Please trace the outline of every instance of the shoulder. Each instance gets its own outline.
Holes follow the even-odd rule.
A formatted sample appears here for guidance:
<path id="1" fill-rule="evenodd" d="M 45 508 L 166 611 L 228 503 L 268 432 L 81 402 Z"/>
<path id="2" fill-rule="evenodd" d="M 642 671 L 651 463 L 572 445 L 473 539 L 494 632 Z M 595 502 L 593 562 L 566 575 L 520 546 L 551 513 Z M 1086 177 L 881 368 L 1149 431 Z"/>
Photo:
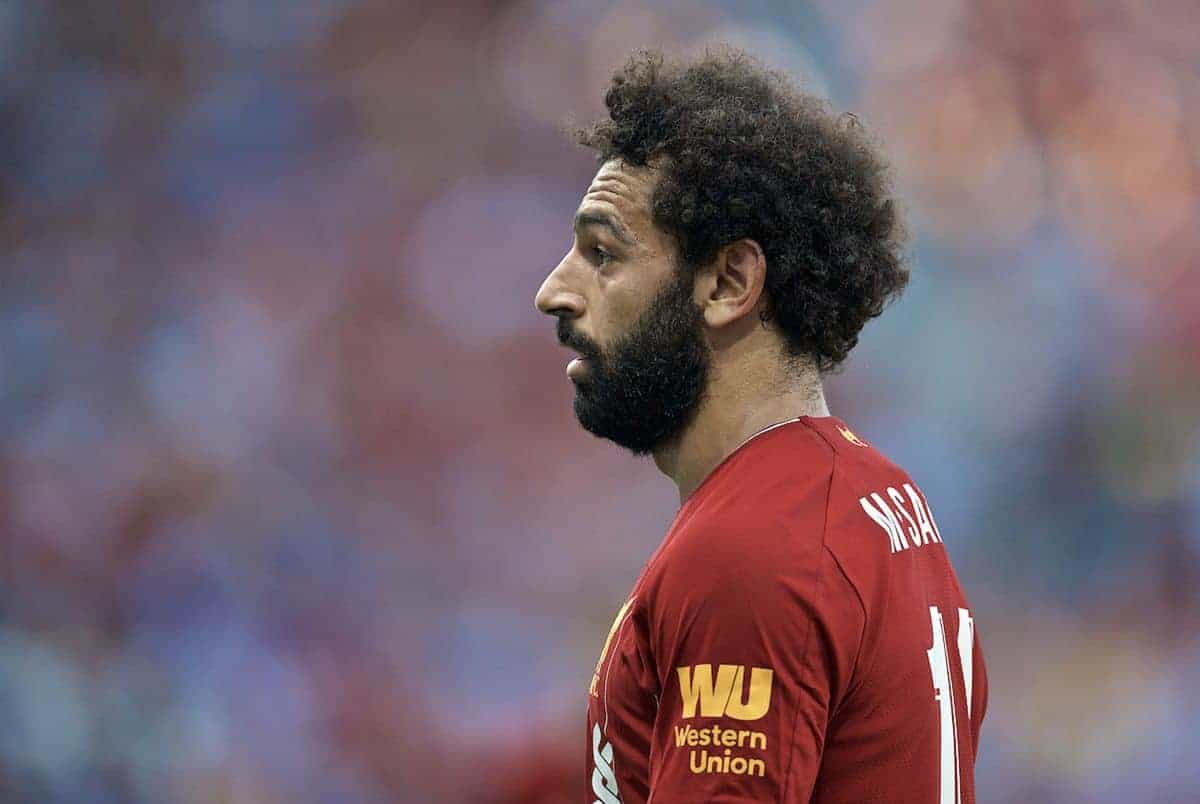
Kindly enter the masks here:
<path id="1" fill-rule="evenodd" d="M 826 524 L 826 511 L 834 469 L 833 454 L 820 438 L 803 428 L 798 428 L 732 460 L 715 486 L 705 489 L 705 499 L 675 523 L 652 567 L 646 572 L 647 590 L 651 598 L 670 608 L 705 601 L 740 599 L 769 600 L 807 586 L 820 559 Z"/>
<path id="2" fill-rule="evenodd" d="M 919 532 L 927 506 L 913 503 L 914 498 L 923 503 L 923 496 L 904 470 L 835 417 L 805 418 L 761 437 L 762 441 L 733 455 L 703 491 L 703 499 L 693 506 L 685 506 L 645 577 L 648 592 L 671 597 L 724 594 L 736 589 L 761 593 L 812 581 L 823 552 L 831 553 L 844 572 L 846 563 L 861 564 L 859 557 L 882 560 L 891 552 L 888 535 L 892 515 L 907 528 L 909 513 Z M 871 516 L 877 510 L 886 520 Z"/>
<path id="3" fill-rule="evenodd" d="M 734 571 L 776 573 L 787 568 L 797 553 L 820 542 L 824 528 L 825 512 L 834 471 L 833 455 L 821 441 L 802 429 L 777 436 L 771 443 L 736 458 L 693 511 L 675 528 L 663 553 L 663 567 L 700 568 L 719 573 Z"/>
<path id="4" fill-rule="evenodd" d="M 780 668 L 798 659 L 815 624 L 821 635 L 813 646 L 826 650 L 830 641 L 844 640 L 852 654 L 863 629 L 864 613 L 861 598 L 827 547 L 826 514 L 835 467 L 832 453 L 818 443 L 815 453 L 819 460 L 799 461 L 764 473 L 760 466 L 743 475 L 726 496 L 713 500 L 670 534 L 669 540 L 645 576 L 641 592 L 652 651 L 664 668 L 684 664 L 689 656 L 722 657 L 722 661 L 760 664 Z"/>
<path id="5" fill-rule="evenodd" d="M 865 441 L 858 445 L 846 438 L 848 446 L 841 449 L 831 478 L 825 530 L 825 547 L 869 610 L 881 611 L 896 578 L 914 577 L 928 567 L 945 563 L 941 534 L 928 501 L 919 486 L 905 470 Z"/>
<path id="6" fill-rule="evenodd" d="M 878 527 L 871 511 L 883 508 L 911 508 L 913 499 L 924 500 L 909 474 L 886 455 L 852 431 L 838 419 L 829 417 L 809 422 L 811 428 L 824 439 L 836 456 L 830 476 L 827 510 L 827 529 L 843 532 L 869 530 Z"/>

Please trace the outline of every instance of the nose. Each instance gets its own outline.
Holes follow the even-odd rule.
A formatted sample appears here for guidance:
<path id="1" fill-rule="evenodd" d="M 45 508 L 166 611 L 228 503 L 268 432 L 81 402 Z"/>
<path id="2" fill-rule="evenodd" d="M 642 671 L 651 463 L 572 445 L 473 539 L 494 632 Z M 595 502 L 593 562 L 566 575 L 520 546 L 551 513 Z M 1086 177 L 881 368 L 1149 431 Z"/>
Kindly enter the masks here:
<path id="1" fill-rule="evenodd" d="M 571 290 L 567 284 L 569 254 L 550 273 L 543 282 L 535 297 L 535 306 L 541 313 L 568 318 L 576 318 L 582 315 L 584 308 L 583 296 Z"/>

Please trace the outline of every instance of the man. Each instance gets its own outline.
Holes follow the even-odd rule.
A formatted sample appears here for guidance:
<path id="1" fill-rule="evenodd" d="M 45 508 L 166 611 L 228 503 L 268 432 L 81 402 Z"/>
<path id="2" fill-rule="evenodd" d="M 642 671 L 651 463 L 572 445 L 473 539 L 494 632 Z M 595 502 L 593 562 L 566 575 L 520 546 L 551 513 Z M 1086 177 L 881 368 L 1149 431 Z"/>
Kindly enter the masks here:
<path id="1" fill-rule="evenodd" d="M 574 245 L 537 291 L 537 309 L 556 317 L 558 339 L 580 355 L 567 365 L 577 417 L 585 430 L 653 460 L 678 486 L 682 504 L 669 531 L 617 613 L 589 688 L 587 798 L 591 802 L 869 802 L 947 804 L 974 801 L 973 762 L 987 698 L 985 670 L 971 610 L 956 580 L 928 503 L 912 479 L 827 411 L 820 377 L 847 357 L 863 324 L 904 288 L 908 275 L 900 258 L 901 237 L 882 162 L 853 117 L 831 117 L 825 106 L 733 50 L 681 65 L 644 53 L 619 70 L 605 96 L 609 117 L 579 133 L 583 143 L 597 151 L 601 165 L 574 217 Z"/>

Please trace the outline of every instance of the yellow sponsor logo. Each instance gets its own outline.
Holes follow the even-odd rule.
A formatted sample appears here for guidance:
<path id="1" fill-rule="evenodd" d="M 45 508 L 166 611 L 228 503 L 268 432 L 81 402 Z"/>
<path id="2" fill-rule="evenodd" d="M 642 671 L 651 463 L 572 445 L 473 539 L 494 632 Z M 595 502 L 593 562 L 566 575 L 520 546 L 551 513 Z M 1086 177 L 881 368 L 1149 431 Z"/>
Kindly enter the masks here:
<path id="1" fill-rule="evenodd" d="M 699 714 L 704 717 L 725 717 L 747 721 L 760 719 L 769 711 L 774 670 L 756 667 L 750 668 L 748 691 L 745 684 L 747 667 L 722 664 L 717 667 L 715 677 L 711 663 L 692 666 L 677 668 L 682 699 L 682 718 L 692 718 Z"/>
<path id="2" fill-rule="evenodd" d="M 598 690 L 601 668 L 608 653 L 610 646 L 615 635 L 624 621 L 625 617 L 634 601 L 632 596 L 620 609 L 616 615 L 611 626 L 596 664 L 589 687 L 589 694 L 598 698 Z"/>
<path id="3" fill-rule="evenodd" d="M 748 747 L 765 751 L 767 747 L 766 733 L 751 730 L 722 728 L 718 725 L 701 728 L 697 728 L 685 723 L 682 727 L 678 726 L 674 727 L 676 747 L 690 746 L 739 747 Z"/>
<path id="4" fill-rule="evenodd" d="M 688 724 L 674 727 L 676 748 L 689 748 L 688 766 L 693 774 L 706 774 L 721 773 L 764 777 L 766 773 L 766 764 L 763 758 L 756 756 L 745 756 L 734 753 L 734 749 L 751 749 L 765 752 L 767 747 L 767 735 L 762 732 L 740 729 L 722 729 L 718 724 L 698 729 Z"/>
<path id="5" fill-rule="evenodd" d="M 862 447 L 868 447 L 867 443 L 861 439 L 853 432 L 844 426 L 838 425 L 837 429 L 846 440 L 852 444 Z"/>

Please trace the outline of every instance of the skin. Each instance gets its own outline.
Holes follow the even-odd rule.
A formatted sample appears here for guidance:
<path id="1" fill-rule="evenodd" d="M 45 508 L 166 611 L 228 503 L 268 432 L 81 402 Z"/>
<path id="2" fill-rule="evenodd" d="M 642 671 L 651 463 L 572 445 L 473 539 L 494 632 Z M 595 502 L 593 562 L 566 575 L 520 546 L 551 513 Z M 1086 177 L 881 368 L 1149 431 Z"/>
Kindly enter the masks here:
<path id="1" fill-rule="evenodd" d="M 703 313 L 705 337 L 713 353 L 706 393 L 694 419 L 678 436 L 652 451 L 656 466 L 677 484 L 681 502 L 687 500 L 708 474 L 726 457 L 756 432 L 777 422 L 802 415 L 829 416 L 818 371 L 811 365 L 796 366 L 785 361 L 782 336 L 772 324 L 760 321 L 767 262 L 759 243 L 745 238 L 722 247 L 710 263 L 698 268 L 692 298 Z M 577 209 L 572 247 L 545 279 L 534 300 L 539 312 L 569 320 L 573 329 L 606 349 L 632 324 L 676 273 L 676 245 L 672 237 L 653 223 L 650 204 L 657 177 L 656 169 L 612 160 L 601 166 Z"/>

